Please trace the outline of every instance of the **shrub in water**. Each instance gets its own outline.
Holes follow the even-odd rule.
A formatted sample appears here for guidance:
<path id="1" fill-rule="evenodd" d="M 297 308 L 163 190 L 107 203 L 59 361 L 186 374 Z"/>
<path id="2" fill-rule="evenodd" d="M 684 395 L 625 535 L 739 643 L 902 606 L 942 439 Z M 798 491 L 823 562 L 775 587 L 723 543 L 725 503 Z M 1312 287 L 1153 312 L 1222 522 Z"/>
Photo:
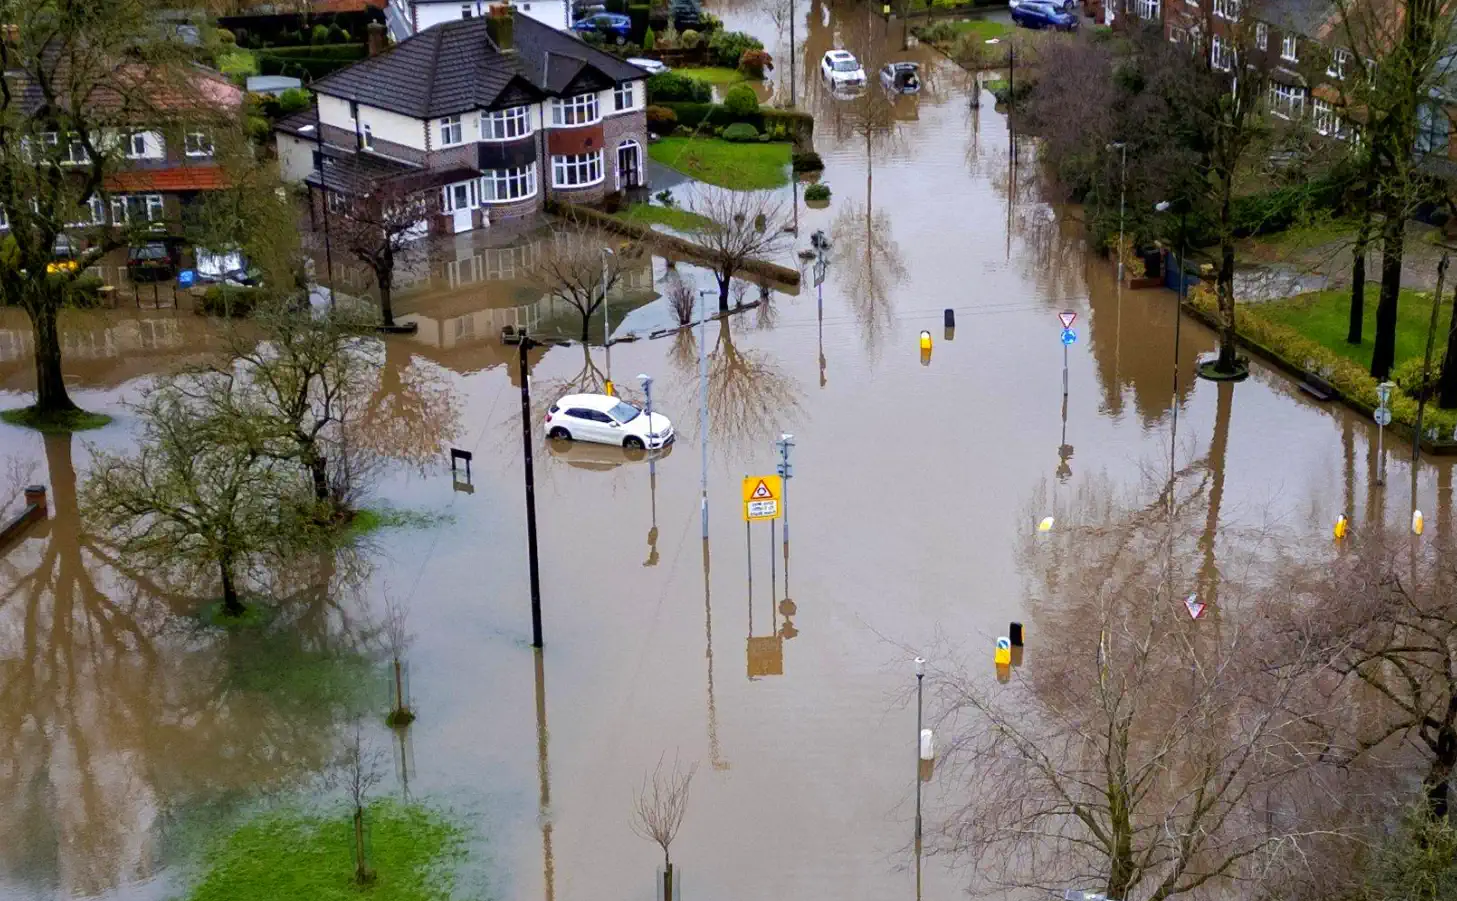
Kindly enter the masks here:
<path id="1" fill-rule="evenodd" d="M 794 172 L 814 172 L 824 170 L 824 164 L 819 154 L 811 150 L 793 152 L 792 159 L 792 167 Z"/>
<path id="2" fill-rule="evenodd" d="M 713 33 L 708 42 L 708 47 L 717 65 L 735 69 L 746 51 L 763 49 L 762 43 L 756 38 L 744 32 L 731 32 L 719 30 Z"/>
<path id="3" fill-rule="evenodd" d="M 744 52 L 739 61 L 738 68 L 745 76 L 754 79 L 763 79 L 766 70 L 772 70 L 773 66 L 772 57 L 766 50 L 749 50 Z"/>
<path id="4" fill-rule="evenodd" d="M 831 191 L 828 185 L 823 183 L 818 183 L 807 186 L 804 193 L 804 199 L 807 201 L 826 201 L 830 199 L 831 195 Z"/>
<path id="5" fill-rule="evenodd" d="M 726 94 L 723 103 L 724 107 L 730 115 L 740 119 L 750 116 L 758 112 L 759 104 L 757 96 L 752 88 L 746 85 L 741 84 L 733 87 Z"/>
<path id="6" fill-rule="evenodd" d="M 727 126 L 723 131 L 722 137 L 726 140 L 736 142 L 756 141 L 759 137 L 758 131 L 752 124 L 740 122 Z"/>

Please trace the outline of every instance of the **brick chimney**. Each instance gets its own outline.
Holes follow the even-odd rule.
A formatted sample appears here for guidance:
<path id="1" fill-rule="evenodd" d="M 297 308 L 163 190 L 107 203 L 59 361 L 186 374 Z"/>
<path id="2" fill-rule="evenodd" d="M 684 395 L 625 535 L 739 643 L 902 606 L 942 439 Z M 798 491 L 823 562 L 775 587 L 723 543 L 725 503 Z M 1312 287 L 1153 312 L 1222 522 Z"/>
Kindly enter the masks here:
<path id="1" fill-rule="evenodd" d="M 377 22 L 372 22 L 367 25 L 366 36 L 367 54 L 372 57 L 381 53 L 388 47 L 388 39 L 385 25 Z"/>
<path id="2" fill-rule="evenodd" d="M 502 52 L 514 52 L 514 16 L 512 8 L 503 4 L 494 4 L 488 8 L 487 25 L 488 35 Z"/>

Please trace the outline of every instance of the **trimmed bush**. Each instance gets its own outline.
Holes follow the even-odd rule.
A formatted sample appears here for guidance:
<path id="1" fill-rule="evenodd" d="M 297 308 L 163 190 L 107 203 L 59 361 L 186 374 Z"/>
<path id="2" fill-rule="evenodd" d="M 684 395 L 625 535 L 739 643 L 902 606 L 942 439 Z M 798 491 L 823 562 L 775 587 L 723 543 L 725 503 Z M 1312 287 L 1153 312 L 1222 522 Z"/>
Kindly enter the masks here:
<path id="1" fill-rule="evenodd" d="M 705 34 L 717 31 L 721 31 L 723 27 L 723 23 L 721 19 L 708 12 L 704 12 L 700 14 L 699 27 L 699 31 Z"/>
<path id="2" fill-rule="evenodd" d="M 196 312 L 203 315 L 226 316 L 241 318 L 251 315 L 257 300 L 257 289 L 238 286 L 213 285 L 208 287 L 196 305 Z"/>
<path id="3" fill-rule="evenodd" d="M 714 32 L 709 39 L 708 48 L 716 64 L 728 68 L 736 68 L 745 52 L 752 50 L 763 50 L 763 45 L 758 39 L 744 32 L 731 32 L 719 30 Z"/>
<path id="4" fill-rule="evenodd" d="M 723 106 L 729 114 L 740 120 L 753 115 L 759 111 L 759 104 L 757 96 L 752 88 L 746 85 L 740 84 L 729 89 L 724 98 Z"/>
<path id="5" fill-rule="evenodd" d="M 828 185 L 823 183 L 815 183 L 806 187 L 804 193 L 804 199 L 807 201 L 828 201 L 831 197 L 831 191 Z"/>
<path id="6" fill-rule="evenodd" d="M 792 156 L 792 168 L 794 172 L 815 172 L 824 170 L 824 164 L 819 154 L 811 149 L 806 151 L 793 151 Z"/>
<path id="7" fill-rule="evenodd" d="M 654 50 L 656 47 L 656 35 L 654 29 L 649 26 L 644 34 L 643 45 L 644 50 Z"/>
<path id="8" fill-rule="evenodd" d="M 348 32 L 335 23 L 327 27 L 327 41 L 331 44 L 339 44 L 348 42 L 349 37 Z"/>
<path id="9" fill-rule="evenodd" d="M 353 62 L 367 57 L 367 45 L 359 43 L 312 46 L 282 47 L 269 48 L 259 55 L 267 55 L 287 59 L 300 59 L 331 60 L 343 62 Z"/>
<path id="10" fill-rule="evenodd" d="M 220 43 L 224 45 L 236 45 L 237 41 L 236 35 L 230 30 L 223 28 L 219 28 L 216 32 L 217 38 Z"/>
<path id="11" fill-rule="evenodd" d="M 659 104 L 666 102 L 686 102 L 708 104 L 712 95 L 711 86 L 705 83 L 676 72 L 665 72 L 652 75 L 646 81 L 648 103 Z"/>
<path id="12" fill-rule="evenodd" d="M 738 70 L 747 77 L 755 80 L 764 78 L 765 72 L 773 69 L 772 56 L 765 50 L 749 50 L 744 52 L 739 61 Z"/>
<path id="13" fill-rule="evenodd" d="M 1423 391 L 1433 389 L 1439 381 L 1441 369 L 1440 360 L 1434 360 L 1430 371 L 1426 373 L 1427 377 L 1424 381 L 1425 359 L 1417 357 L 1413 357 L 1396 366 L 1391 372 L 1391 379 L 1406 396 L 1419 399 Z"/>
<path id="14" fill-rule="evenodd" d="M 683 49 L 697 49 L 702 43 L 702 36 L 699 31 L 691 29 L 682 30 L 679 41 Z"/>
<path id="15" fill-rule="evenodd" d="M 315 44 L 326 44 L 329 40 L 329 27 L 322 24 L 314 25 L 310 32 L 310 43 Z"/>
<path id="16" fill-rule="evenodd" d="M 651 8 L 648 4 L 632 4 L 627 6 L 625 11 L 631 20 L 631 29 L 630 36 L 632 40 L 643 42 L 643 46 L 647 48 L 646 37 L 650 30 L 649 20 Z"/>
<path id="17" fill-rule="evenodd" d="M 311 100 L 309 92 L 301 88 L 288 88 L 278 97 L 277 106 L 280 115 L 287 115 L 302 111 L 311 105 Z"/>
<path id="18" fill-rule="evenodd" d="M 758 140 L 760 136 L 756 128 L 751 124 L 744 122 L 737 122 L 724 128 L 722 137 L 726 140 L 734 142 L 746 142 Z"/>
<path id="19" fill-rule="evenodd" d="M 645 110 L 646 126 L 649 132 L 662 136 L 672 134 L 678 126 L 678 117 L 672 109 L 660 106 L 650 106 Z"/>

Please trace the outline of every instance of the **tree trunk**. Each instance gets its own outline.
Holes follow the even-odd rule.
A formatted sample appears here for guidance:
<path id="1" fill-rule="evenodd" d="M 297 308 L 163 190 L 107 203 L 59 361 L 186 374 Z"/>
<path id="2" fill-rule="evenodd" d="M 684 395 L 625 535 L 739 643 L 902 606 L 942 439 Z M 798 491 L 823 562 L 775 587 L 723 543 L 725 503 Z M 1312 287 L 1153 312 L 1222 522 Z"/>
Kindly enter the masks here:
<path id="1" fill-rule="evenodd" d="M 308 464 L 316 500 L 322 504 L 330 503 L 330 494 L 327 476 L 326 459 L 321 455 L 316 453 L 311 455 Z"/>
<path id="2" fill-rule="evenodd" d="M 1364 226 L 1359 234 L 1353 254 L 1352 284 L 1347 343 L 1354 345 L 1361 345 L 1363 338 L 1364 314 L 1364 295 L 1365 291 L 1367 242 Z"/>
<path id="3" fill-rule="evenodd" d="M 395 689 L 395 713 L 403 712 L 405 708 L 403 696 L 402 681 L 402 665 L 398 656 L 394 656 L 393 662 Z"/>
<path id="4" fill-rule="evenodd" d="M 1219 354 L 1215 369 L 1221 373 L 1233 373 L 1236 367 L 1235 304 L 1233 282 L 1235 259 L 1235 250 L 1232 238 L 1227 235 L 1221 239 L 1221 256 L 1217 284 L 1218 304 L 1220 315 L 1220 335 Z"/>
<path id="5" fill-rule="evenodd" d="M 1380 292 L 1376 317 L 1376 329 L 1370 374 L 1379 381 L 1387 379 L 1395 362 L 1394 358 L 1399 292 L 1401 288 L 1405 225 L 1398 202 L 1397 209 L 1385 209 L 1382 230 L 1382 258 Z"/>
<path id="6" fill-rule="evenodd" d="M 588 345 L 592 313 L 590 309 L 587 312 L 583 313 L 582 320 L 581 340 L 584 345 Z"/>
<path id="7" fill-rule="evenodd" d="M 382 325 L 391 327 L 395 325 L 392 307 L 392 263 L 387 271 L 377 275 L 379 287 Z"/>
<path id="8" fill-rule="evenodd" d="M 1457 730 L 1449 721 L 1441 727 L 1438 733 L 1435 752 L 1424 785 L 1429 815 L 1435 821 L 1445 820 L 1449 811 L 1449 787 L 1454 769 L 1457 765 Z"/>
<path id="9" fill-rule="evenodd" d="M 673 870 L 672 865 L 665 855 L 664 884 L 664 901 L 673 901 Z"/>
<path id="10" fill-rule="evenodd" d="M 34 340 L 34 361 L 37 383 L 34 410 L 43 413 L 62 413 L 79 409 L 69 397 L 62 376 L 57 304 L 46 299 L 36 306 L 26 305 L 32 323 Z"/>
<path id="11" fill-rule="evenodd" d="M 230 557 L 225 556 L 219 560 L 223 597 L 223 612 L 225 616 L 232 618 L 239 618 L 246 612 L 245 607 L 240 600 L 236 587 L 232 570 L 232 561 Z"/>
<path id="12" fill-rule="evenodd" d="M 362 806 L 357 805 L 353 816 L 354 836 L 354 853 L 356 865 L 355 881 L 360 884 L 365 884 L 371 881 L 371 874 L 367 864 L 365 849 L 364 830 L 364 818 Z"/>
<path id="13" fill-rule="evenodd" d="M 1441 409 L 1450 409 L 1457 406 L 1457 299 L 1454 299 L 1453 307 L 1439 381 L 1439 400 L 1438 404 Z"/>
<path id="14" fill-rule="evenodd" d="M 716 273 L 716 277 L 719 289 L 719 309 L 721 313 L 726 313 L 729 309 L 729 289 L 732 281 L 733 271 L 731 269 L 725 272 L 720 272 Z"/>

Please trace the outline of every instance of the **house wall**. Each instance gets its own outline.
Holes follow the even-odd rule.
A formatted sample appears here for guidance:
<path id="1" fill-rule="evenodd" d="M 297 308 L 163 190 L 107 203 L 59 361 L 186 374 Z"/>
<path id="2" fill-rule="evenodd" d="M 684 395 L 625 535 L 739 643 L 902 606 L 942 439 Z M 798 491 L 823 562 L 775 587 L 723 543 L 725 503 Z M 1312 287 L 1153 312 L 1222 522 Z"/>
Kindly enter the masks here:
<path id="1" fill-rule="evenodd" d="M 350 105 L 348 100 L 325 94 L 317 94 L 317 103 L 320 121 L 324 125 L 332 126 L 352 134 L 355 130 L 355 123 L 350 113 Z"/>
<path id="2" fill-rule="evenodd" d="M 281 179 L 287 183 L 300 183 L 314 170 L 313 155 L 317 147 L 315 141 L 307 141 L 294 135 L 278 132 L 275 143 L 279 165 Z"/>
<path id="3" fill-rule="evenodd" d="M 619 146 L 629 141 L 636 141 L 639 148 L 639 176 L 642 186 L 647 187 L 647 150 L 648 144 L 645 111 L 638 111 L 618 115 L 604 120 L 603 128 L 606 157 L 604 164 L 607 168 L 610 183 L 615 190 L 623 190 L 627 188 L 621 173 L 617 169 L 617 154 Z"/>
<path id="4" fill-rule="evenodd" d="M 437 3 L 426 0 L 416 0 L 412 5 L 414 13 L 413 20 L 417 31 L 439 24 L 464 18 L 462 6 L 470 5 L 472 17 L 484 16 L 489 5 L 485 0 L 443 0 Z M 531 18 L 557 29 L 563 30 L 569 27 L 567 16 L 568 5 L 560 0 L 526 0 L 508 4 Z"/>
<path id="5" fill-rule="evenodd" d="M 427 149 L 423 121 L 375 107 L 359 104 L 359 124 L 361 129 L 366 124 L 371 126 L 372 133 L 376 141 L 382 140 L 393 145 L 423 151 Z"/>

